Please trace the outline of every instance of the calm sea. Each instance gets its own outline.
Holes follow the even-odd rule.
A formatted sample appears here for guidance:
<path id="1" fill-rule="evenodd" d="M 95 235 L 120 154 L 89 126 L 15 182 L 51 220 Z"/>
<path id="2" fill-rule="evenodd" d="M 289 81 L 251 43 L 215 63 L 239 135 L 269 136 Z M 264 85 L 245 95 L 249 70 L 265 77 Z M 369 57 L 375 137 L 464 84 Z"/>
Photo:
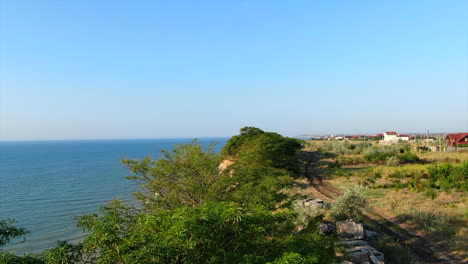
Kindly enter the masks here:
<path id="1" fill-rule="evenodd" d="M 120 196 L 124 200 L 131 198 L 131 194 L 136 188 L 134 183 L 125 179 L 130 173 L 119 161 L 124 158 L 139 159 L 148 156 L 155 158 L 160 157 L 160 149 L 172 149 L 175 144 L 191 143 L 192 139 L 146 139 L 144 140 L 101 140 L 79 141 L 47 141 L 25 142 L 0 142 L 0 219 L 13 218 L 17 220 L 17 226 L 26 227 L 30 232 L 25 239 L 15 240 L 2 248 L 20 254 L 28 252 L 36 253 L 55 246 L 57 240 L 79 241 L 84 235 L 76 226 L 74 218 L 80 215 L 97 212 L 100 207 L 108 201 Z M 216 148 L 217 152 L 225 145 L 227 139 L 198 139 L 205 147 L 212 142 L 217 142 Z"/>

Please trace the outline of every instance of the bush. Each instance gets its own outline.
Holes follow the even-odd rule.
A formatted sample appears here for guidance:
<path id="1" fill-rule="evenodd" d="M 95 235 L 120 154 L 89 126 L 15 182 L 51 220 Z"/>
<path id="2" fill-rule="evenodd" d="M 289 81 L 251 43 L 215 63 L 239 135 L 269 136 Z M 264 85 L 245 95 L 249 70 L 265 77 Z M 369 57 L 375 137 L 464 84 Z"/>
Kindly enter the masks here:
<path id="1" fill-rule="evenodd" d="M 413 256 L 409 247 L 403 245 L 397 240 L 389 236 L 386 236 L 374 243 L 373 244 L 374 247 L 385 255 L 385 262 L 387 263 L 404 264 L 408 264 L 417 263 L 415 257 Z"/>
<path id="2" fill-rule="evenodd" d="M 331 216 L 337 220 L 341 220 L 352 219 L 358 221 L 361 219 L 363 211 L 368 207 L 368 201 L 365 197 L 364 192 L 366 188 L 362 186 L 356 186 L 352 188 L 348 188 L 343 195 L 339 197 L 332 206 L 331 211 Z"/>
<path id="3" fill-rule="evenodd" d="M 302 148 L 302 141 L 296 139 L 284 137 L 277 133 L 271 132 L 265 132 L 257 128 L 251 127 L 245 127 L 241 129 L 240 134 L 229 139 L 222 151 L 222 155 L 226 158 L 230 158 L 236 160 L 237 163 L 242 163 L 252 165 L 270 166 L 279 169 L 284 169 L 293 172 L 298 173 L 300 169 L 300 164 L 298 156 L 296 152 Z"/>
<path id="4" fill-rule="evenodd" d="M 392 167 L 400 165 L 400 161 L 398 157 L 394 156 L 390 157 L 389 156 L 386 160 L 386 166 L 392 166 Z"/>
<path id="5" fill-rule="evenodd" d="M 310 223 L 321 221 L 323 217 L 325 212 L 325 208 L 311 207 L 305 206 L 303 202 L 300 200 L 296 200 L 293 204 L 293 209 L 297 215 L 297 218 L 295 223 L 298 225 L 306 226 Z"/>
<path id="6" fill-rule="evenodd" d="M 419 157 L 415 154 L 410 152 L 404 152 L 406 153 L 399 154 L 397 157 L 399 163 L 401 164 L 412 163 L 416 163 L 420 162 L 420 161 Z"/>
<path id="7" fill-rule="evenodd" d="M 12 238 L 19 237 L 29 233 L 26 229 L 14 226 L 15 220 L 13 219 L 10 219 L 6 220 L 0 220 L 0 246 L 2 246 L 9 242 Z"/>
<path id="8" fill-rule="evenodd" d="M 394 156 L 398 154 L 399 150 L 393 147 L 387 146 L 383 147 L 370 147 L 365 150 L 364 149 L 363 155 L 364 159 L 369 162 L 376 163 L 383 162 L 387 160 L 387 158 Z"/>
<path id="9" fill-rule="evenodd" d="M 58 264 L 79 263 L 95 263 L 93 260 L 92 255 L 84 253 L 82 244 L 71 244 L 66 241 L 57 241 L 57 247 L 47 250 L 43 253 L 45 262 L 47 264 Z"/>
<path id="10" fill-rule="evenodd" d="M 258 206 L 274 210 L 278 203 L 288 198 L 287 194 L 280 192 L 285 188 L 292 187 L 291 173 L 281 170 L 269 167 L 261 166 L 239 166 L 235 163 L 231 168 L 232 170 L 221 175 L 213 185 L 214 192 L 218 195 L 209 200 L 216 201 L 224 201 L 234 203 L 245 208 L 250 208 Z"/>
<path id="11" fill-rule="evenodd" d="M 34 256 L 30 254 L 29 254 L 22 256 L 16 256 L 15 254 L 8 252 L 4 252 L 0 251 L 0 264 L 50 264 L 45 262 L 42 258 Z M 56 264 L 54 263 L 49 263 L 52 264 Z"/>
<path id="12" fill-rule="evenodd" d="M 311 263 L 334 263 L 334 238 L 319 234 L 317 226 L 311 224 L 299 232 L 294 232 L 294 223 L 295 215 L 292 211 L 275 212 L 261 210 L 247 213 L 243 209 L 235 207 L 226 203 L 207 203 L 193 207 L 180 207 L 172 211 L 164 210 L 154 214 L 137 214 L 129 217 L 120 205 L 105 208 L 101 216 L 94 215 L 84 218 L 81 222 L 82 226 L 91 233 L 84 241 L 85 249 L 92 250 L 99 249 L 98 263 L 106 264 L 119 263 L 146 263 L 179 263 L 194 264 L 209 263 L 213 264 L 230 263 L 262 263 L 278 261 L 287 254 L 292 253 L 299 255 Z"/>
<path id="13" fill-rule="evenodd" d="M 441 189 L 447 192 L 449 192 L 453 189 L 466 192 L 468 189 L 468 162 L 464 162 L 461 166 L 453 166 L 452 164 L 436 165 L 432 166 L 428 168 L 429 178 L 429 186 L 436 189 Z"/>

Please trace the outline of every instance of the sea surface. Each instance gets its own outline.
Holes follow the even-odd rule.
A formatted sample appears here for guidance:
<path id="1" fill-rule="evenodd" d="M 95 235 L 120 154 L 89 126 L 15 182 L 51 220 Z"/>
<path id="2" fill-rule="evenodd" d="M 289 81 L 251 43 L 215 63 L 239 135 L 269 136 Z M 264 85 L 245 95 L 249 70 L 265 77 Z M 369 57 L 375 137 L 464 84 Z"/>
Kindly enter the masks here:
<path id="1" fill-rule="evenodd" d="M 132 200 L 132 192 L 138 187 L 131 181 L 124 178 L 131 173 L 121 163 L 121 159 L 139 159 L 149 156 L 156 158 L 160 157 L 160 149 L 171 149 L 177 144 L 191 143 L 192 139 L 139 139 L 135 140 L 93 140 L 71 141 L 42 141 L 0 142 L 0 219 L 15 218 L 17 226 L 23 227 L 31 232 L 23 238 L 15 240 L 1 248 L 21 255 L 28 252 L 38 253 L 45 249 L 54 247 L 57 240 L 67 240 L 71 242 L 77 242 L 85 236 L 80 229 L 76 227 L 75 217 L 80 215 L 98 212 L 100 206 L 113 199 L 119 197 L 124 200 Z M 225 144 L 227 139 L 220 138 L 208 139 L 198 139 L 204 146 L 208 146 L 211 142 L 216 142 L 216 151 L 220 150 Z"/>

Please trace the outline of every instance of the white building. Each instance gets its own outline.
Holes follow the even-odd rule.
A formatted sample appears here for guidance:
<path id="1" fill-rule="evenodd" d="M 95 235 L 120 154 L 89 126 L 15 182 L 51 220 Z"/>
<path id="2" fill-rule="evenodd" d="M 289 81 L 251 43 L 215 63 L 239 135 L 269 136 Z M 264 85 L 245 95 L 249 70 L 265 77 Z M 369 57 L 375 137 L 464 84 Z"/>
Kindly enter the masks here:
<path id="1" fill-rule="evenodd" d="M 398 139 L 405 141 L 409 141 L 410 140 L 410 136 L 408 135 L 398 135 Z"/>
<path id="2" fill-rule="evenodd" d="M 395 132 L 391 131 L 393 132 L 385 132 L 384 135 L 383 141 L 380 143 L 387 144 L 394 144 L 399 142 L 400 141 L 408 141 L 410 140 L 410 136 L 408 135 L 400 135 L 396 132 Z"/>
<path id="3" fill-rule="evenodd" d="M 394 143 L 398 142 L 398 140 L 399 138 L 397 133 L 395 132 L 386 132 L 384 133 L 384 137 L 383 141 L 387 143 L 387 142 L 390 143 L 390 142 Z"/>

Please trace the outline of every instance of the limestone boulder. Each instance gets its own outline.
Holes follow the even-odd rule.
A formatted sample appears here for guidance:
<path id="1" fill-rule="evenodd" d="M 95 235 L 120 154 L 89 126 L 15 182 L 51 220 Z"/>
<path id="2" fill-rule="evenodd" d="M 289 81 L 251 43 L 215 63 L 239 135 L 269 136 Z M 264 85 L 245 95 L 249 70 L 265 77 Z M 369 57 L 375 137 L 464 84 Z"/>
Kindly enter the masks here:
<path id="1" fill-rule="evenodd" d="M 364 239 L 364 229 L 362 224 L 354 222 L 355 221 L 349 220 L 345 220 L 347 221 L 342 221 L 336 222 L 336 226 L 338 235 L 342 238 L 349 239 Z"/>

